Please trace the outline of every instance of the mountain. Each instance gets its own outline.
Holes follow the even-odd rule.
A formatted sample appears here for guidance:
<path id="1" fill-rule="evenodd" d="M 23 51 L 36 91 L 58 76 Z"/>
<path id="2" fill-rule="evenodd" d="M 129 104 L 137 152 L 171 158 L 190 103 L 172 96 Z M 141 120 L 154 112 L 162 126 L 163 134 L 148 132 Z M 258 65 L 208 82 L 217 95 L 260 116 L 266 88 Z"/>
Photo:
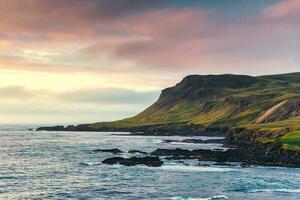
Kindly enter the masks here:
<path id="1" fill-rule="evenodd" d="M 186 77 L 180 82 L 172 87 L 164 89 L 156 102 L 144 111 L 133 117 L 113 122 L 103 122 L 64 127 L 59 126 L 50 128 L 44 127 L 39 130 L 61 130 L 116 131 L 120 130 L 127 131 L 160 132 L 177 133 L 206 132 L 209 130 L 226 130 L 230 127 L 241 128 L 264 131 L 277 131 L 288 130 L 285 135 L 300 130 L 300 73 L 285 74 L 253 77 L 253 76 L 227 74 L 219 75 L 191 75 Z M 268 138 L 273 138 L 271 133 Z"/>
<path id="2" fill-rule="evenodd" d="M 208 127 L 248 126 L 266 127 L 271 124 L 276 127 L 276 124 L 271 122 L 289 123 L 287 122 L 300 119 L 298 115 L 300 111 L 300 73 L 293 73 L 291 74 L 251 77 L 252 76 L 226 74 L 222 75 L 193 75 L 185 77 L 181 82 L 174 86 L 163 90 L 158 100 L 148 108 L 136 116 L 126 119 L 114 122 L 98 123 L 90 124 L 89 127 L 96 128 L 102 128 L 107 126 L 114 127 L 131 127 L 148 126 L 168 124 L 193 124 Z"/>

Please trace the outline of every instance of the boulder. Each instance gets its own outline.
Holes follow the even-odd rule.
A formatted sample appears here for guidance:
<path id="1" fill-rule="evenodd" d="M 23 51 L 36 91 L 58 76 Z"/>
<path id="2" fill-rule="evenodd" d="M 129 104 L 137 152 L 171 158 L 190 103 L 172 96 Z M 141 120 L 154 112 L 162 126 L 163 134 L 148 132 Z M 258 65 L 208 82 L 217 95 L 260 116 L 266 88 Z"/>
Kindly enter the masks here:
<path id="1" fill-rule="evenodd" d="M 151 155 L 158 156 L 177 156 L 188 157 L 192 156 L 192 152 L 188 150 L 177 148 L 175 149 L 157 149 L 151 153 Z"/>
<path id="2" fill-rule="evenodd" d="M 148 166 L 149 167 L 158 167 L 162 165 L 163 163 L 164 162 L 160 160 L 159 157 L 153 157 L 147 156 L 145 157 L 133 157 L 129 158 L 117 157 L 108 158 L 102 161 L 103 164 L 110 164 L 108 165 L 118 164 L 127 166 L 144 165 Z"/>
<path id="3" fill-rule="evenodd" d="M 118 149 L 114 148 L 112 149 L 97 149 L 93 151 L 96 152 L 107 152 L 111 153 L 116 154 L 122 153 L 122 151 Z"/>
<path id="4" fill-rule="evenodd" d="M 143 151 L 137 150 L 129 150 L 128 153 L 132 153 L 133 154 L 137 153 L 142 154 L 146 154 L 148 153 Z"/>

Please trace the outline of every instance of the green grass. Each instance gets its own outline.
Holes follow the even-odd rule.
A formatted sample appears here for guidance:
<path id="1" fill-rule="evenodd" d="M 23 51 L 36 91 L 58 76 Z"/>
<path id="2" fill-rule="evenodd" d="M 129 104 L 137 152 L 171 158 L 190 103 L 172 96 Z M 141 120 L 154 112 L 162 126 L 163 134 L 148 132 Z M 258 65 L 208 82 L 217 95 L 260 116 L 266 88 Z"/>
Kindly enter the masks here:
<path id="1" fill-rule="evenodd" d="M 293 131 L 282 137 L 279 141 L 283 144 L 298 146 L 299 146 L 300 149 L 300 130 L 296 130 L 298 131 Z"/>
<path id="2" fill-rule="evenodd" d="M 268 143 L 272 143 L 278 141 L 274 138 L 264 138 L 266 139 L 262 139 L 259 141 L 265 144 Z"/>
<path id="3" fill-rule="evenodd" d="M 300 116 L 296 116 L 298 117 L 293 117 L 286 120 L 269 123 L 255 123 L 241 124 L 240 127 L 251 129 L 257 129 L 275 131 L 279 131 L 288 128 L 294 130 L 300 130 Z"/>
<path id="4" fill-rule="evenodd" d="M 300 146 L 299 145 L 295 145 L 283 144 L 282 148 L 289 150 L 296 151 L 300 151 Z"/>
<path id="5" fill-rule="evenodd" d="M 261 140 L 262 143 L 278 143 L 282 145 L 282 148 L 290 150 L 299 151 L 300 151 L 300 130 L 295 130 L 290 132 L 284 136 L 280 138 L 266 138 Z"/>
<path id="6" fill-rule="evenodd" d="M 113 122 L 105 122 L 90 124 L 89 126 L 95 128 L 127 128 L 152 125 L 167 126 L 173 127 L 192 124 L 208 127 L 241 127 L 249 129 L 255 129 L 270 131 L 275 131 L 287 130 L 291 131 L 284 137 L 277 139 L 271 137 L 261 141 L 265 143 L 272 142 L 280 142 L 284 148 L 288 149 L 299 150 L 300 146 L 300 116 L 292 117 L 286 120 L 269 123 L 255 123 L 256 118 L 262 115 L 269 109 L 275 105 L 283 101 L 297 98 L 300 99 L 300 73 L 293 74 L 289 74 L 255 77 L 260 81 L 248 87 L 221 87 L 217 89 L 213 88 L 198 88 L 198 85 L 192 84 L 185 85 L 180 83 L 173 87 L 168 89 L 168 93 L 164 95 L 154 104 L 139 114 L 133 117 Z M 216 96 L 221 95 L 217 98 L 206 98 L 213 93 Z M 221 79 L 219 82 L 223 83 Z"/>

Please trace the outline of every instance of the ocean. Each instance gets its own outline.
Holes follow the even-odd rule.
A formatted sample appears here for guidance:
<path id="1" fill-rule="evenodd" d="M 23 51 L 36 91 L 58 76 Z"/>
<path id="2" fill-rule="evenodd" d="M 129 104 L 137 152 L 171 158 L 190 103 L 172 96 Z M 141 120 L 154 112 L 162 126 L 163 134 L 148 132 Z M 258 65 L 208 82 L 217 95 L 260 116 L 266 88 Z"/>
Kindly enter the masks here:
<path id="1" fill-rule="evenodd" d="M 118 156 L 128 157 L 141 155 L 128 153 L 129 150 L 139 150 L 150 152 L 158 148 L 211 149 L 223 149 L 219 144 L 193 144 L 177 142 L 165 143 L 164 140 L 183 140 L 191 137 L 135 136 L 113 135 L 117 133 L 99 132 L 42 132 L 28 131 L 28 126 L 0 126 L 0 199 L 102 199 L 124 200 L 129 199 L 198 200 L 225 200 L 229 199 L 236 200 L 252 199 L 265 200 L 280 200 L 284 199 L 295 200 L 300 199 L 300 169 L 295 168 L 265 167 L 258 166 L 242 167 L 238 165 L 221 166 L 211 162 L 201 162 L 194 160 L 185 160 L 179 161 L 163 159 L 164 163 L 161 167 L 147 167 L 142 165 L 130 167 L 117 165 L 107 165 L 101 164 L 102 159 L 117 156 L 110 153 L 92 151 L 99 148 L 117 148 L 125 152 Z M 208 137 L 196 137 L 200 139 L 211 139 Z"/>

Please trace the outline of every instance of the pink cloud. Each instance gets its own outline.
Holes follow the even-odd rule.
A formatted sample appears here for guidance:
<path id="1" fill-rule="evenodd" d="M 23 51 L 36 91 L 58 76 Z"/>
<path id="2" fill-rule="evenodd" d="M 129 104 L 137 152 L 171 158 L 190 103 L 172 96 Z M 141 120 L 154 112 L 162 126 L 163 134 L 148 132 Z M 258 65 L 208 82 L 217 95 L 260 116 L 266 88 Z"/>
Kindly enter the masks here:
<path id="1" fill-rule="evenodd" d="M 282 18 L 290 16 L 299 16 L 300 14 L 300 0 L 283 0 L 278 3 L 268 8 L 264 11 L 263 16 L 268 19 L 275 19 Z"/>
<path id="2" fill-rule="evenodd" d="M 218 29 L 225 26 L 217 22 L 208 19 L 212 11 L 200 9 L 179 9 L 177 10 L 163 9 L 143 13 L 124 18 L 115 23 L 114 25 L 121 28 L 135 36 L 128 39 L 119 40 L 118 42 L 114 41 L 109 42 L 98 40 L 97 44 L 90 46 L 84 50 L 84 52 L 96 54 L 94 53 L 106 52 L 119 58 L 133 60 L 141 64 L 150 66 L 154 68 L 158 68 L 162 67 L 167 68 L 171 68 L 183 66 L 189 67 L 202 60 L 202 63 L 206 58 L 205 52 L 215 43 L 215 37 L 219 34 Z"/>
<path id="3" fill-rule="evenodd" d="M 214 72 L 249 71 L 255 61 L 263 68 L 262 63 L 274 63 L 276 59 L 281 60 L 286 59 L 291 60 L 295 58 L 300 49 L 300 44 L 298 23 L 300 18 L 295 17 L 300 9 L 300 0 L 286 0 L 265 9 L 260 16 L 250 19 L 242 24 L 225 22 L 215 17 L 215 11 L 198 7 L 192 8 L 158 8 L 135 13 L 131 9 L 124 15 L 123 8 L 115 7 L 100 4 L 93 0 L 88 1 L 74 0 L 55 0 L 51 1 L 35 0 L 25 1 L 9 0 L 0 0 L 0 30 L 9 35 L 11 41 L 15 40 L 12 48 L 36 48 L 43 47 L 47 48 L 55 46 L 56 50 L 61 46 L 76 43 L 87 47 L 76 53 L 93 56 L 90 59 L 95 59 L 99 56 L 106 55 L 109 59 L 135 63 L 131 68 L 120 66 L 115 68 L 134 70 L 165 70 L 169 71 L 173 69 L 180 71 Z M 22 63 L 18 61 L 5 66 L 33 69 L 33 68 L 56 71 L 65 71 L 72 70 L 68 63 L 50 66 L 43 64 Z M 86 70 L 91 64 L 87 62 L 86 66 L 77 67 L 73 66 L 77 70 Z M 0 39 L 0 47 L 8 38 Z M 112 10 L 123 11 L 118 14 L 110 12 Z M 107 66 L 106 70 L 113 70 L 114 66 Z"/>
<path id="4" fill-rule="evenodd" d="M 83 50 L 87 53 L 95 54 L 100 53 L 107 53 L 116 59 L 122 59 L 136 62 L 137 66 L 140 68 L 146 67 L 152 69 L 168 70 L 173 69 L 185 71 L 195 69 L 201 71 L 218 71 L 226 72 L 226 70 L 235 71 L 233 70 L 250 71 L 246 68 L 251 68 L 254 59 L 259 63 L 261 67 L 267 68 L 260 63 L 274 63 L 274 60 L 283 58 L 290 59 L 296 56 L 296 52 L 298 52 L 300 40 L 297 36 L 300 34 L 300 29 L 289 21 L 271 21 L 259 18 L 253 19 L 243 24 L 230 24 L 218 21 L 212 18 L 213 11 L 196 8 L 194 9 L 176 9 L 170 10 L 166 9 L 151 11 L 128 17 L 118 21 L 116 26 L 121 27 L 128 32 L 140 36 L 135 39 L 128 40 L 124 39 L 117 42 L 104 42 L 100 40 L 95 44 Z"/>
<path id="5" fill-rule="evenodd" d="M 49 1 L 45 0 L 30 0 L 26 1 L 10 0 L 0 0 L 0 30 L 15 36 L 20 36 L 24 38 L 32 38 L 39 39 L 42 34 L 44 40 L 50 39 L 61 40 L 71 40 L 86 39 L 101 33 L 102 27 L 104 25 L 110 21 L 109 14 L 103 14 L 105 7 L 100 7 L 97 5 L 97 1 L 93 0 L 88 1 L 76 0 L 53 0 Z M 109 34 L 108 26 L 106 26 L 102 34 Z"/>

